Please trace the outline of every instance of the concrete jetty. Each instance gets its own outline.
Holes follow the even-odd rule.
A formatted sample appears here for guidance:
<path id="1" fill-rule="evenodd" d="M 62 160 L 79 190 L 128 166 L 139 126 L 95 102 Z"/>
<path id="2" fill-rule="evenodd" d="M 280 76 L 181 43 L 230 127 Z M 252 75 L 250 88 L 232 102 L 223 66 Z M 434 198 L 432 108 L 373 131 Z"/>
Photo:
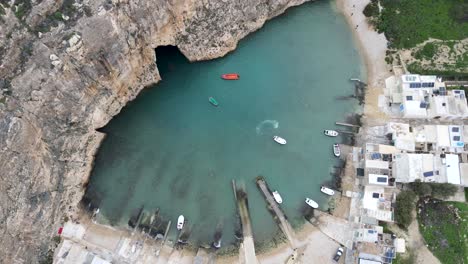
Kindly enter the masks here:
<path id="1" fill-rule="evenodd" d="M 276 216 L 276 221 L 279 225 L 280 228 L 287 238 L 289 242 L 293 249 L 297 247 L 297 241 L 295 237 L 295 234 L 293 229 L 289 223 L 285 215 L 276 202 L 273 197 L 269 189 L 265 180 L 262 176 L 258 176 L 256 180 L 257 185 L 260 190 L 263 194 L 269 206 L 270 211 Z"/>
<path id="2" fill-rule="evenodd" d="M 246 264 L 259 264 L 255 254 L 255 249 L 253 235 L 249 213 L 247 198 L 247 193 L 243 190 L 238 190 L 236 186 L 234 181 L 232 182 L 237 204 L 238 210 L 241 221 L 242 227 L 243 241 L 240 246 L 239 253 L 239 263 Z"/>
<path id="3" fill-rule="evenodd" d="M 332 239 L 348 248 L 352 248 L 354 231 L 353 223 L 341 218 L 333 216 L 315 209 L 314 216 L 309 221 L 315 226 L 323 233 Z"/>
<path id="4" fill-rule="evenodd" d="M 335 122 L 336 125 L 346 126 L 348 127 L 352 127 L 359 128 L 360 126 L 347 123 L 341 122 Z"/>

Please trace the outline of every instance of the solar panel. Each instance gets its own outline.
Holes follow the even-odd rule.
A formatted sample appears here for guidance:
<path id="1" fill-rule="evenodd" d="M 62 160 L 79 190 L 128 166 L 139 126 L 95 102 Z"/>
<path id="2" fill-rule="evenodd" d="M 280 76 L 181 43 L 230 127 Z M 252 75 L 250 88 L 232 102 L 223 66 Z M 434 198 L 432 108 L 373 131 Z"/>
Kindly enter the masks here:
<path id="1" fill-rule="evenodd" d="M 377 182 L 387 182 L 387 178 L 385 177 L 377 177 Z"/>
<path id="2" fill-rule="evenodd" d="M 452 127 L 452 132 L 459 132 L 459 127 Z"/>
<path id="3" fill-rule="evenodd" d="M 423 175 L 425 177 L 429 177 L 434 175 L 434 172 L 432 171 L 428 171 L 430 172 L 424 172 Z"/>

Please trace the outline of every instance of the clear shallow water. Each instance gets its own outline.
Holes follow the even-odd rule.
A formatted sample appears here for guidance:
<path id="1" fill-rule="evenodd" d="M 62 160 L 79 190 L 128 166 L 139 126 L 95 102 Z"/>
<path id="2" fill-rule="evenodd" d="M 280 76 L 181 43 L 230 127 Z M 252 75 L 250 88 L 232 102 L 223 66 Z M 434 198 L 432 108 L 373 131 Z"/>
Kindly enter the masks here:
<path id="1" fill-rule="evenodd" d="M 211 242 L 216 224 L 224 223 L 224 242 L 232 241 L 236 209 L 230 179 L 245 183 L 247 190 L 255 240 L 268 240 L 277 228 L 266 208 L 266 203 L 256 187 L 254 180 L 257 175 L 265 176 L 271 188 L 279 190 L 283 197 L 283 209 L 294 224 L 301 223 L 300 210 L 307 196 L 325 205 L 326 197 L 319 191 L 321 183 L 331 180 L 330 171 L 336 160 L 332 157 L 331 144 L 337 140 L 323 136 L 323 129 L 334 128 L 334 123 L 356 109 L 356 101 L 337 100 L 336 96 L 347 96 L 355 91 L 349 77 L 362 77 L 362 66 L 350 32 L 342 16 L 335 12 L 330 2 L 320 1 L 291 9 L 286 14 L 267 23 L 262 29 L 243 40 L 235 51 L 224 58 L 207 62 L 189 63 L 179 54 L 165 51 L 158 54 L 158 64 L 163 80 L 155 86 L 145 90 L 103 129 L 107 136 L 98 154 L 88 191 L 100 196 L 101 221 L 125 226 L 133 210 L 143 205 L 148 210 L 160 209 L 163 216 L 175 222 L 178 215 L 183 214 L 192 226 L 191 240 Z M 219 74 L 237 71 L 241 76 L 240 81 L 222 81 Z M 272 135 L 280 135 L 288 140 L 288 145 L 281 146 L 272 141 Z M 208 96 L 214 96 L 221 105 L 216 108 L 209 104 Z M 174 224 L 171 233 L 175 234 Z"/>

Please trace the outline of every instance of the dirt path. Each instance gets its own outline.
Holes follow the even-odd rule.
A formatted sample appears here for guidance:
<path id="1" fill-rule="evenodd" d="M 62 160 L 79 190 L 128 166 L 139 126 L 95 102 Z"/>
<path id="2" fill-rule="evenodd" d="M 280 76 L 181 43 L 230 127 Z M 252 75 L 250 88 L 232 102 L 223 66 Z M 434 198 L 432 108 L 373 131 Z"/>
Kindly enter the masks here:
<path id="1" fill-rule="evenodd" d="M 422 236 L 420 233 L 419 228 L 418 222 L 416 218 L 416 212 L 414 209 L 413 214 L 413 220 L 408 228 L 408 232 L 405 232 L 399 228 L 395 225 L 389 226 L 391 230 L 399 237 L 403 237 L 405 240 L 407 249 L 415 254 L 415 263 L 420 264 L 442 264 L 432 253 L 426 246 Z"/>

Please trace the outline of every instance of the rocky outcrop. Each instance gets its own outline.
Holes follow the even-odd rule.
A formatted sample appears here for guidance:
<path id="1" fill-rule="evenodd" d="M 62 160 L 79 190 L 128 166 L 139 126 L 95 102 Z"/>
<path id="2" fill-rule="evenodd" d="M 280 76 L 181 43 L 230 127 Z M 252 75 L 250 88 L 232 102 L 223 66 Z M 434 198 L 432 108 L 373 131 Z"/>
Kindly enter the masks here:
<path id="1" fill-rule="evenodd" d="M 160 78 L 155 62 L 154 48 L 161 45 L 176 45 L 191 61 L 211 59 L 222 56 L 235 48 L 238 41 L 251 32 L 261 27 L 266 20 L 280 14 L 289 6 L 300 4 L 306 0 L 243 0 L 239 1 L 215 0 L 5 0 L 0 2 L 0 169 L 0 263 L 35 263 L 47 259 L 47 255 L 58 228 L 66 218 L 73 215 L 84 192 L 84 185 L 91 169 L 94 155 L 103 137 L 96 129 L 102 127 L 146 86 L 158 82 Z"/>

